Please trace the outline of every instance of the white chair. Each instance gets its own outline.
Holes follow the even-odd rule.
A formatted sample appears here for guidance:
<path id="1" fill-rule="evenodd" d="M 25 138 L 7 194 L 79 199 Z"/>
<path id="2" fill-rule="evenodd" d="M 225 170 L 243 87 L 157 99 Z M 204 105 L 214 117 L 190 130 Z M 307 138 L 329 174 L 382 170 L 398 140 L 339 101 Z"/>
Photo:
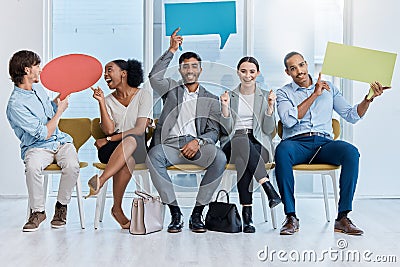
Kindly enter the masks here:
<path id="1" fill-rule="evenodd" d="M 66 118 L 60 119 L 59 126 L 58 124 L 60 130 L 71 135 L 73 139 L 73 143 L 77 151 L 79 151 L 80 147 L 90 138 L 91 134 L 91 120 L 88 118 Z M 56 174 L 61 174 L 61 169 L 56 163 L 52 163 L 47 167 L 43 170 L 42 175 L 44 176 L 43 187 L 45 198 L 47 195 L 49 175 Z M 83 204 L 82 197 L 83 199 L 82 190 L 80 176 L 78 176 L 76 186 L 76 190 L 78 206 L 79 211 L 81 228 L 84 229 L 85 227 L 84 214 Z M 84 168 L 88 166 L 88 162 L 79 162 L 80 168 Z M 30 204 L 28 199 L 28 218 L 30 214 Z"/>
<path id="2" fill-rule="evenodd" d="M 340 170 L 341 166 L 334 165 L 328 164 L 316 164 L 310 163 L 312 164 L 302 164 L 294 165 L 293 168 L 294 174 L 310 174 L 315 175 L 313 174 L 321 175 L 322 186 L 323 190 L 324 202 L 325 206 L 326 220 L 330 223 L 330 215 L 328 197 L 328 192 L 326 186 L 326 182 L 325 177 L 327 176 L 331 178 L 333 186 L 333 192 L 335 201 L 336 211 L 338 210 L 338 200 L 339 198 L 337 182 L 338 178 L 336 174 L 338 170 Z M 340 124 L 338 120 L 332 118 L 332 125 L 334 136 L 334 141 L 340 136 Z M 283 126 L 280 120 L 278 123 L 278 133 L 279 137 L 282 137 Z"/>

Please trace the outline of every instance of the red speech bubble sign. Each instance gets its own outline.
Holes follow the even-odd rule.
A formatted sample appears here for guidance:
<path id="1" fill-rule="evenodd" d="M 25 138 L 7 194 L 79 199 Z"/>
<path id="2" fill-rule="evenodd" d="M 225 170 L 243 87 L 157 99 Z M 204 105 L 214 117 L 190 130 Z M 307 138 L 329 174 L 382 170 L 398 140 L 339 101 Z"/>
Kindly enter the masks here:
<path id="1" fill-rule="evenodd" d="M 71 93 L 78 92 L 87 89 L 98 81 L 102 74 L 102 65 L 96 58 L 83 54 L 70 54 L 55 58 L 45 65 L 40 75 L 40 79 L 44 87 L 52 91 L 60 93 L 60 99 L 62 100 Z"/>

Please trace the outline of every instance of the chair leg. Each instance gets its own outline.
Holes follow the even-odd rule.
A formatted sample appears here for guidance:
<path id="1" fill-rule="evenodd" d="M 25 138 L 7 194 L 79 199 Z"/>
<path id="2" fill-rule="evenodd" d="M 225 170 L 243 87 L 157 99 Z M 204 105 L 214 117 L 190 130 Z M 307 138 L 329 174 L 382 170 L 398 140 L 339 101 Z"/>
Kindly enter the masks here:
<path id="1" fill-rule="evenodd" d="M 277 229 L 276 209 L 276 208 L 277 207 L 270 209 L 271 214 L 271 218 L 273 229 Z M 276 188 L 277 188 L 277 186 L 275 174 L 275 169 L 271 169 L 270 172 L 270 181 L 272 185 Z M 264 195 L 264 192 L 263 193 Z"/>
<path id="2" fill-rule="evenodd" d="M 223 177 L 221 183 L 221 189 L 226 190 L 228 193 L 231 192 L 233 185 L 233 180 L 236 176 L 236 171 L 229 170 L 225 170 L 223 174 Z M 221 193 L 218 201 L 222 201 L 226 203 L 227 199 L 226 195 Z"/>
<path id="3" fill-rule="evenodd" d="M 101 206 L 100 221 L 102 222 L 104 217 L 105 203 L 107 195 L 108 181 L 103 185 L 103 188 L 101 189 L 103 189 L 100 200 L 101 200 Z"/>
<path id="4" fill-rule="evenodd" d="M 336 212 L 338 212 L 338 208 L 339 196 L 337 182 L 336 175 L 336 171 L 334 170 L 329 173 L 329 174 L 332 180 L 333 190 L 335 202 L 336 210 Z"/>
<path id="5" fill-rule="evenodd" d="M 76 190 L 78 206 L 79 213 L 80 217 L 80 222 L 82 230 L 83 229 L 85 229 L 85 225 L 84 210 L 82 198 L 82 195 L 81 180 L 79 175 L 77 181 L 76 186 Z"/>
<path id="6" fill-rule="evenodd" d="M 142 190 L 150 194 L 152 193 L 150 182 L 150 176 L 148 170 L 144 170 L 146 171 L 139 171 L 141 172 L 136 175 L 134 173 L 133 177 L 136 176 L 139 178 L 134 180 L 138 182 L 136 184 L 140 191 L 141 190 Z"/>
<path id="7" fill-rule="evenodd" d="M 202 179 L 202 173 L 199 172 L 194 175 L 196 175 L 197 185 L 200 186 Z"/>
<path id="8" fill-rule="evenodd" d="M 273 229 L 277 229 L 277 225 L 276 212 L 276 208 L 271 208 L 273 209 L 270 209 L 271 214 L 271 218 Z"/>
<path id="9" fill-rule="evenodd" d="M 49 176 L 50 175 L 46 174 L 45 173 L 43 182 L 44 198 L 44 202 L 46 205 L 47 200 L 48 188 L 48 184 Z"/>
<path id="10" fill-rule="evenodd" d="M 107 190 L 108 180 L 107 180 L 97 195 L 96 202 L 95 214 L 94 223 L 94 228 L 97 229 L 98 229 L 100 221 L 101 223 L 103 219 L 103 218 L 105 202 Z M 97 175 L 101 175 L 103 171 L 99 171 L 99 174 Z"/>
<path id="11" fill-rule="evenodd" d="M 267 210 L 268 202 L 266 201 L 266 197 L 265 193 L 261 187 L 260 190 L 260 194 L 262 206 L 263 213 L 264 217 L 264 221 L 267 222 L 268 222 L 268 214 Z"/>
<path id="12" fill-rule="evenodd" d="M 327 190 L 326 185 L 325 175 L 321 174 L 322 185 L 323 191 L 324 200 L 326 216 L 327 221 L 330 222 L 330 218 L 329 205 L 328 194 Z"/>
<path id="13" fill-rule="evenodd" d="M 94 227 L 96 229 L 98 229 L 99 225 L 99 223 L 103 221 L 103 217 L 104 211 L 105 202 L 107 190 L 108 181 L 106 181 L 101 189 L 97 195 L 95 212 Z"/>

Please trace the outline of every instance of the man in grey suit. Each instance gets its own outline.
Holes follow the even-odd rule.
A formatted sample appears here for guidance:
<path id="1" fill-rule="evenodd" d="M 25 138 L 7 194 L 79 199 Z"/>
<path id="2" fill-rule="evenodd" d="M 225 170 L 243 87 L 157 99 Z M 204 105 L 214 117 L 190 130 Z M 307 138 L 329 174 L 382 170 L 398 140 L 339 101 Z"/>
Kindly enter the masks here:
<path id="1" fill-rule="evenodd" d="M 179 71 L 183 80 L 178 81 L 163 77 L 176 51 L 182 43 L 183 38 L 177 34 L 179 28 L 171 35 L 169 48 L 155 63 L 149 75 L 151 86 L 162 98 L 164 106 L 156 127 L 146 161 L 154 185 L 159 193 L 162 200 L 170 208 L 171 216 L 171 222 L 168 226 L 168 232 L 174 233 L 182 231 L 183 225 L 182 214 L 177 202 L 173 185 L 166 168 L 178 164 L 195 164 L 205 168 L 206 172 L 201 182 L 197 196 L 196 203 L 189 220 L 189 228 L 194 232 L 205 232 L 206 228 L 202 220 L 202 213 L 204 208 L 211 200 L 213 194 L 220 183 L 225 168 L 226 158 L 223 152 L 214 145 L 218 139 L 220 127 L 218 122 L 220 114 L 220 109 L 218 97 L 205 90 L 199 83 L 198 79 L 201 72 L 201 59 L 196 53 L 190 52 L 183 53 L 179 59 Z"/>

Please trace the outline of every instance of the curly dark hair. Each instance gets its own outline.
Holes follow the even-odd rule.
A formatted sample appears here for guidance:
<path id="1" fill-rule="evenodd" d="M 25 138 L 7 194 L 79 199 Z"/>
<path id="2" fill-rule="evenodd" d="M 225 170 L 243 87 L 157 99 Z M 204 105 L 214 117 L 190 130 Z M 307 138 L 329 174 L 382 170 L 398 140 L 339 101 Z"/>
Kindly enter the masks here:
<path id="1" fill-rule="evenodd" d="M 141 62 L 135 59 L 128 59 L 127 61 L 120 59 L 116 60 L 111 61 L 116 64 L 118 66 L 123 70 L 127 71 L 127 82 L 129 86 L 137 88 L 144 80 L 144 73 L 143 71 Z"/>
<path id="2" fill-rule="evenodd" d="M 39 56 L 35 52 L 26 50 L 22 50 L 17 52 L 16 52 L 11 58 L 9 62 L 9 74 L 11 78 L 12 81 L 17 85 L 21 84 L 23 82 L 23 78 L 26 74 L 25 69 L 27 67 L 31 67 L 37 65 L 41 63 L 41 60 Z"/>

